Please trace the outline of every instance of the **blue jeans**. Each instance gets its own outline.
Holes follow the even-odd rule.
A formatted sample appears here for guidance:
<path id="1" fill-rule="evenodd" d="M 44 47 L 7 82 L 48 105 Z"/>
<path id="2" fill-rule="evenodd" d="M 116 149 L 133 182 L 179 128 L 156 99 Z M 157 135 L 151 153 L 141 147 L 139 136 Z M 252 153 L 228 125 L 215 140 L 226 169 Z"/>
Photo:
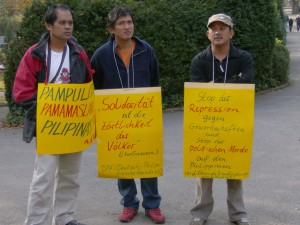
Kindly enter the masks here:
<path id="1" fill-rule="evenodd" d="M 141 191 L 143 198 L 143 200 L 142 205 L 145 210 L 147 210 L 159 207 L 160 205 L 161 198 L 158 192 L 158 179 L 156 178 L 141 178 Z M 122 196 L 121 203 L 124 207 L 132 208 L 138 210 L 139 206 L 139 202 L 140 202 L 136 195 L 137 195 L 137 191 L 136 186 L 134 179 L 119 179 L 118 182 L 118 188 L 121 195 Z"/>

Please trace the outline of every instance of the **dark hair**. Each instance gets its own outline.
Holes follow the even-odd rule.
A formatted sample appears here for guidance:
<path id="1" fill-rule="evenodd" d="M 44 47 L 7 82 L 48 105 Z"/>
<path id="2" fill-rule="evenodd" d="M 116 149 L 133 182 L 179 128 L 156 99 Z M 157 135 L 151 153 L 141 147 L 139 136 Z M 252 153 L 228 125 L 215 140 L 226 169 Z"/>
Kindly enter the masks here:
<path id="1" fill-rule="evenodd" d="M 45 21 L 48 25 L 49 24 L 53 25 L 57 18 L 56 10 L 59 9 L 63 10 L 68 11 L 72 14 L 71 9 L 70 10 L 69 6 L 62 4 L 53 4 L 49 6 L 46 13 L 44 19 L 44 23 Z"/>
<path id="2" fill-rule="evenodd" d="M 107 17 L 106 23 L 108 28 L 113 28 L 115 25 L 116 20 L 121 17 L 128 16 L 129 16 L 133 19 L 132 20 L 134 24 L 134 18 L 133 14 L 130 9 L 129 9 L 125 7 L 114 7 L 109 13 Z"/>

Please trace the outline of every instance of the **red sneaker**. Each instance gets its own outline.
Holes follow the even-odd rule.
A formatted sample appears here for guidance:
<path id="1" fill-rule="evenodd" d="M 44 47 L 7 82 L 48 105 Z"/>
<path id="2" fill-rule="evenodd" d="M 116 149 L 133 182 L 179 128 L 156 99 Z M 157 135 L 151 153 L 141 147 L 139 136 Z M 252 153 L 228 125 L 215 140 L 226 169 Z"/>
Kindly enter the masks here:
<path id="1" fill-rule="evenodd" d="M 124 207 L 120 215 L 119 216 L 119 221 L 124 223 L 126 222 L 130 222 L 134 217 L 137 214 L 137 210 L 136 210 L 132 208 L 128 208 Z"/>
<path id="2" fill-rule="evenodd" d="M 155 209 L 146 210 L 146 215 L 150 217 L 153 222 L 153 223 L 158 224 L 163 224 L 165 221 L 165 216 L 160 212 L 162 211 L 158 208 L 153 208 Z"/>

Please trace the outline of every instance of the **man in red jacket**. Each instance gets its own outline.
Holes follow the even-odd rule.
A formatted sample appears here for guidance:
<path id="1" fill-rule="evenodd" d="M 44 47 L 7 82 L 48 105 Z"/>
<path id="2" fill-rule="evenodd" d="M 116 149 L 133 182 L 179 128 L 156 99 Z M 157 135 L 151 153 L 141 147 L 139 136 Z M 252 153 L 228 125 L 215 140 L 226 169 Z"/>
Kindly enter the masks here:
<path id="1" fill-rule="evenodd" d="M 17 71 L 13 89 L 13 95 L 16 102 L 23 106 L 26 110 L 24 125 L 23 140 L 29 143 L 35 135 L 36 123 L 36 100 L 37 87 L 39 82 L 50 83 L 85 83 L 91 80 L 92 69 L 90 69 L 88 59 L 83 49 L 72 36 L 73 28 L 73 20 L 70 8 L 65 5 L 53 5 L 48 8 L 45 17 L 45 25 L 48 31 L 47 33 L 43 34 L 39 42 L 28 49 L 21 61 Z M 78 181 L 82 152 L 77 153 L 50 155 L 36 155 L 33 177 L 30 187 L 26 221 L 23 225 L 43 225 L 47 224 L 48 214 L 53 206 L 53 225 L 84 225 L 77 222 L 73 217 L 74 207 L 79 190 L 79 185 Z"/>

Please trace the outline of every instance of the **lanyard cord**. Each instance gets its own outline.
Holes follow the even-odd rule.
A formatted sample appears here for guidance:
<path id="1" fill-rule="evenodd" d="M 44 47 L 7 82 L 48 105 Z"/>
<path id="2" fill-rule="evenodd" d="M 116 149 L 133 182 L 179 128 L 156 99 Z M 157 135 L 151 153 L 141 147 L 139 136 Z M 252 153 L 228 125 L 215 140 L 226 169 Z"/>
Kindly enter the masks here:
<path id="1" fill-rule="evenodd" d="M 135 80 L 134 66 L 133 57 L 133 48 L 132 50 L 131 58 L 132 60 L 132 69 L 133 79 L 132 83 L 133 87 L 132 85 L 133 89 L 135 86 L 135 82 L 134 84 Z M 128 77 L 129 75 L 129 68 L 128 70 Z"/>
<path id="2" fill-rule="evenodd" d="M 124 88 L 120 73 L 117 62 L 115 54 L 115 49 L 117 45 L 117 44 L 114 40 L 113 47 L 113 52 L 114 60 L 117 70 L 119 78 L 121 85 L 122 88 Z M 134 79 L 134 70 L 133 55 L 133 49 L 131 55 L 132 69 L 133 79 L 132 84 L 133 84 L 132 88 L 133 87 L 135 86 Z M 130 66 L 127 70 L 127 78 L 128 88 L 130 88 L 129 75 L 129 70 Z"/>
<path id="3" fill-rule="evenodd" d="M 55 75 L 51 81 L 50 82 L 50 83 L 54 83 L 57 78 L 63 64 L 65 59 L 67 48 L 67 46 L 64 46 L 63 52 L 60 64 L 58 69 Z M 48 79 L 50 79 L 50 75 L 51 63 L 51 50 L 50 45 L 48 45 L 48 49 L 47 64 L 47 68 L 48 66 L 47 72 L 49 76 Z"/>
<path id="4" fill-rule="evenodd" d="M 113 50 L 112 48 L 115 63 L 117 70 L 119 78 L 121 85 L 122 88 L 124 88 L 122 80 L 120 74 L 116 59 L 115 54 L 115 50 L 114 52 L 115 46 L 115 41 L 113 44 Z"/>
<path id="5" fill-rule="evenodd" d="M 225 73 L 224 80 L 224 85 L 226 82 L 227 74 L 228 60 L 228 56 L 227 54 L 226 61 Z M 215 80 L 215 72 L 214 61 L 215 57 L 213 54 L 213 60 L 212 58 L 213 63 L 212 61 L 213 67 L 213 84 Z"/>

